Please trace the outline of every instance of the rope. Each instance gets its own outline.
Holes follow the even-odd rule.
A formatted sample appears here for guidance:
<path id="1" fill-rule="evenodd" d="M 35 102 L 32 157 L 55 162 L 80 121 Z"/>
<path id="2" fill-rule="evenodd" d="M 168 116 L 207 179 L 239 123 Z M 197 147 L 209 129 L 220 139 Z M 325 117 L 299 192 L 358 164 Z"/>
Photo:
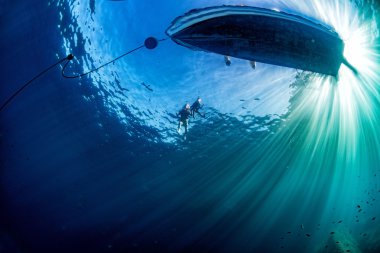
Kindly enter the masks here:
<path id="1" fill-rule="evenodd" d="M 87 72 L 80 74 L 72 76 L 67 76 L 64 72 L 69 62 L 75 57 L 71 54 L 55 63 L 44 70 L 30 80 L 21 87 L 6 100 L 0 108 L 0 112 L 2 112 L 5 107 L 16 97 L 27 87 L 34 81 L 54 67 L 67 60 L 61 72 L 61 75 L 65 78 L 70 78 L 72 79 L 81 77 L 87 75 L 96 71 L 126 56 L 127 55 L 132 53 L 144 47 L 151 49 L 155 48 L 159 42 L 165 41 L 166 39 L 157 40 L 153 37 L 149 37 L 145 42 L 144 44 L 129 51 L 121 55 L 110 61 L 105 63 L 100 66 L 90 70 Z M 148 43 L 152 43 L 152 39 L 153 41 L 153 46 L 152 44 L 147 44 L 148 41 Z"/>
<path id="2" fill-rule="evenodd" d="M 19 94 L 28 86 L 34 81 L 54 67 L 59 64 L 66 60 L 68 60 L 68 57 L 65 57 L 47 68 L 34 77 L 26 83 L 21 87 L 6 100 L 0 108 L 0 112 L 3 111 L 4 108 Z"/>
<path id="3" fill-rule="evenodd" d="M 70 78 L 72 79 L 81 77 L 87 75 L 96 71 L 126 56 L 127 55 L 132 53 L 144 47 L 146 47 L 148 48 L 146 44 L 144 44 L 140 46 L 127 52 L 108 62 L 100 66 L 90 70 L 87 72 L 80 74 L 72 76 L 69 76 L 64 73 L 65 70 L 69 62 L 69 61 L 65 64 L 61 72 L 62 76 L 65 78 Z M 161 42 L 166 40 L 166 38 L 164 39 L 156 40 L 157 42 Z M 154 48 L 150 48 L 148 49 L 152 49 Z M 73 58 L 69 59 L 70 60 Z M 151 36 L 150 38 L 152 38 Z"/>
<path id="4" fill-rule="evenodd" d="M 65 70 L 67 66 L 70 61 L 67 61 L 64 66 L 61 72 L 61 73 L 64 78 L 70 78 L 72 79 L 81 77 L 87 75 L 96 71 L 112 63 L 113 63 L 118 60 L 127 55 L 144 47 L 146 46 L 142 45 L 138 47 L 125 53 L 114 59 L 100 66 L 90 70 L 87 72 L 80 74 L 72 76 L 69 76 L 64 73 Z"/>

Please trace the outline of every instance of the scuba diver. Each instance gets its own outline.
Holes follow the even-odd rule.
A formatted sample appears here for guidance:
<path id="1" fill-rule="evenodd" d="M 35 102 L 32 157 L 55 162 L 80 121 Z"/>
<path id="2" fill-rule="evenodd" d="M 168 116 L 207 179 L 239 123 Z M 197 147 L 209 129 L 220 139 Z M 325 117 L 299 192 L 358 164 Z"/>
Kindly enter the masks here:
<path id="1" fill-rule="evenodd" d="M 181 127 L 183 125 L 185 129 L 185 139 L 186 137 L 186 136 L 188 128 L 188 124 L 189 116 L 191 115 L 190 106 L 188 103 L 175 115 L 179 116 L 179 121 L 178 125 L 177 132 L 180 133 Z"/>
<path id="2" fill-rule="evenodd" d="M 193 117 L 194 119 L 195 117 L 195 113 L 198 113 L 201 117 L 205 118 L 205 114 L 202 115 L 199 111 L 199 108 L 200 110 L 203 106 L 202 104 L 202 100 L 199 96 L 196 101 L 192 104 L 190 108 L 191 114 Z"/>

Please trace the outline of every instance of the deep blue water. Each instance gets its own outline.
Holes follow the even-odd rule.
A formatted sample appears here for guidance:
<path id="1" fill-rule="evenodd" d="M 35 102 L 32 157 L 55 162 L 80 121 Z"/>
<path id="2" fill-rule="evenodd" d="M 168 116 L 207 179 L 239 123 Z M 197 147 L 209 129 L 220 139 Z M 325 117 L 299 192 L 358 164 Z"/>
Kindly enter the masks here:
<path id="1" fill-rule="evenodd" d="M 360 76 L 355 76 L 346 68 L 342 66 L 338 79 L 282 67 L 258 63 L 254 72 L 244 60 L 232 59 L 231 67 L 226 67 L 222 56 L 183 48 L 169 40 L 161 42 L 155 50 L 142 49 L 94 73 L 79 79 L 66 79 L 61 76 L 62 65 L 53 69 L 34 82 L 0 113 L 0 252 L 347 252 L 380 252 L 380 137 L 380 109 L 379 6 L 373 1 L 216 1 L 141 0 L 137 1 L 76 0 L 22 1 L 0 0 L 1 57 L 0 102 L 4 101 L 19 87 L 48 66 L 70 53 L 76 57 L 66 70 L 71 74 L 82 73 L 142 44 L 149 35 L 165 39 L 165 30 L 174 18 L 194 8 L 226 4 L 243 4 L 278 9 L 303 16 L 334 27 L 346 43 L 345 57 L 358 69 Z M 191 103 L 199 96 L 203 97 L 205 118 L 190 119 L 189 133 L 186 140 L 176 132 L 177 120 L 173 115 L 187 102 Z M 141 83 L 149 84 L 153 92 L 147 89 Z"/>

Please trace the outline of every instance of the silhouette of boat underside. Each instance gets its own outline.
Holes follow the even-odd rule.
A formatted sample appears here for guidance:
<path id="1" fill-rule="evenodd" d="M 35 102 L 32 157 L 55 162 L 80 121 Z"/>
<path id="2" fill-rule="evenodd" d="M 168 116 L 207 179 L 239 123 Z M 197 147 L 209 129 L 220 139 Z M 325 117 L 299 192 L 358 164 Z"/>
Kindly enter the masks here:
<path id="1" fill-rule="evenodd" d="M 341 63 L 346 63 L 343 55 L 344 43 L 333 29 L 305 18 L 295 15 L 268 9 L 244 6 L 218 6 L 192 10 L 184 15 L 176 18 L 165 32 L 174 42 L 193 50 L 201 50 L 248 60 L 300 69 L 334 76 L 338 73 Z"/>

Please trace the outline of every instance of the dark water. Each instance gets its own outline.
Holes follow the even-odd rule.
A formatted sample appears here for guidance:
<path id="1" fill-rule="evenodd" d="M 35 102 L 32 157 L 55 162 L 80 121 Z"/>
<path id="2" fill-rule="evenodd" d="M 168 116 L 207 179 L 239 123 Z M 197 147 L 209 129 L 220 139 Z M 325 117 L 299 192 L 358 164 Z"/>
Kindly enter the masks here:
<path id="1" fill-rule="evenodd" d="M 232 67 L 226 67 L 221 56 L 188 50 L 166 40 L 153 50 L 142 49 L 97 72 L 79 79 L 64 79 L 60 73 L 62 66 L 53 69 L 36 81 L 0 113 L 1 202 L 0 207 L 0 252 L 265 252 L 380 252 L 380 152 L 380 121 L 378 5 L 374 2 L 324 1 L 259 1 L 254 6 L 274 8 L 306 16 L 334 27 L 346 43 L 345 57 L 359 70 L 359 77 L 342 66 L 338 79 L 258 63 L 254 72 L 246 61 L 232 59 Z M 166 1 L 28 1 L 18 2 L 2 0 L 0 4 L 1 56 L 0 101 L 4 101 L 19 87 L 46 67 L 72 52 L 76 57 L 66 72 L 80 73 L 97 66 L 141 44 L 147 36 L 165 37 L 164 31 L 173 19 L 193 8 L 225 4 L 253 4 L 248 1 Z M 193 102 L 199 95 L 204 99 L 206 118 L 190 119 L 189 133 L 186 140 L 176 132 L 176 119 L 172 116 L 186 102 Z M 152 91 L 141 84 L 148 84 Z"/>

